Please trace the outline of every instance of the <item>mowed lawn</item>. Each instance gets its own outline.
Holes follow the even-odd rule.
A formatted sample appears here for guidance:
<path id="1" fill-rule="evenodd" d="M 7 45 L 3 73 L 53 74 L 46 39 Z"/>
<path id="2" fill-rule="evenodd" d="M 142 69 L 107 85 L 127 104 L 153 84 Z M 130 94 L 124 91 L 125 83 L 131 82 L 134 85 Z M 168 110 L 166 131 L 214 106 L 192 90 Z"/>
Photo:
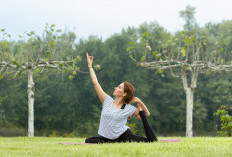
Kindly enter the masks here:
<path id="1" fill-rule="evenodd" d="M 81 145 L 62 145 L 58 143 L 63 142 L 68 142 L 72 143 L 76 142 L 80 143 L 84 143 L 85 138 L 62 138 L 40 137 L 29 138 L 27 137 L 14 137 L 10 138 L 0 137 L 0 157 L 9 156 L 14 156 L 12 157 L 21 156 L 41 156 L 45 157 L 50 156 L 68 156 L 100 156 L 98 157 L 107 156 L 107 157 L 114 156 L 148 156 L 163 157 L 167 156 L 174 157 L 179 157 L 184 156 L 189 157 L 193 156 L 198 157 L 215 157 L 213 156 L 222 157 L 227 156 L 232 157 L 232 138 L 212 137 L 196 137 L 192 138 L 176 137 L 160 137 L 159 139 L 163 140 L 168 139 L 181 139 L 181 142 L 164 143 L 166 142 L 142 143 L 119 143 L 103 144 Z"/>

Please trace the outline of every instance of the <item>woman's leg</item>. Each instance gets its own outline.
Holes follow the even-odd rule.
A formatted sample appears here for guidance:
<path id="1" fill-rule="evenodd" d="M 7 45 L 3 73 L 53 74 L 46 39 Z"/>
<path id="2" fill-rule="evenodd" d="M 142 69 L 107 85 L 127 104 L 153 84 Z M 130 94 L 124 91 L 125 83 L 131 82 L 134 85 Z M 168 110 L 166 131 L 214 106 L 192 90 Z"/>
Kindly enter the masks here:
<path id="1" fill-rule="evenodd" d="M 96 136 L 98 137 L 91 137 L 86 139 L 85 142 L 86 143 L 110 143 L 114 141 L 101 136 Z"/>
<path id="2" fill-rule="evenodd" d="M 150 141 L 146 138 L 141 136 L 134 135 L 130 129 L 127 129 L 120 137 L 115 140 L 117 142 L 148 142 Z"/>
<path id="3" fill-rule="evenodd" d="M 144 111 L 140 111 L 139 114 L 142 120 L 145 132 L 147 138 L 140 136 L 134 135 L 131 131 L 130 129 L 126 130 L 117 140 L 116 138 L 116 142 L 149 142 L 158 141 L 157 137 L 156 137 L 155 133 L 151 127 L 150 126 L 148 122 L 145 114 Z"/>
<path id="4" fill-rule="evenodd" d="M 148 122 L 145 114 L 144 111 L 139 111 L 139 114 L 142 120 L 145 132 L 145 134 L 148 140 L 151 141 L 158 141 L 158 140 L 153 129 L 151 128 Z"/>

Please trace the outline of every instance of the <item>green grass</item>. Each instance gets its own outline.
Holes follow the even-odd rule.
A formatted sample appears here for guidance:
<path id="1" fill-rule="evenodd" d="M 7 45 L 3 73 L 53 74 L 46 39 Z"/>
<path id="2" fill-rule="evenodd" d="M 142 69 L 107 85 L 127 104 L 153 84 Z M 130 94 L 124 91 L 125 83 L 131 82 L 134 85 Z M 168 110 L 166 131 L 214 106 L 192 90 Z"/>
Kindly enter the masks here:
<path id="1" fill-rule="evenodd" d="M 184 156 L 189 157 L 193 156 L 200 157 L 212 157 L 216 156 L 221 157 L 225 156 L 232 157 L 232 138 L 210 137 L 198 137 L 194 138 L 174 137 L 169 137 L 165 138 L 161 137 L 158 139 L 181 139 L 181 142 L 166 143 L 162 142 L 146 143 L 117 143 L 105 144 L 83 145 L 61 145 L 57 143 L 64 142 L 76 142 L 83 143 L 85 139 L 83 138 L 59 138 L 37 137 L 32 138 L 24 137 L 14 137 L 10 138 L 0 137 L 0 156 L 24 156 L 56 156 L 68 156 L 66 157 L 75 156 L 108 156 L 106 157 L 115 156 L 153 156 L 157 157 L 158 156 L 163 157 L 167 156 L 174 157 L 179 157 Z"/>

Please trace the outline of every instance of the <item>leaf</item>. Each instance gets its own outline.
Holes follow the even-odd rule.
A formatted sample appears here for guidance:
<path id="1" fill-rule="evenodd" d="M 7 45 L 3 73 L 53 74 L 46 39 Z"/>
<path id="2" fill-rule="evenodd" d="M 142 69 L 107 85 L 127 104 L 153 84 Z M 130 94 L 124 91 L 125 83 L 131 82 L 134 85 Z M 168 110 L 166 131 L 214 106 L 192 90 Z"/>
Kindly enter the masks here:
<path id="1" fill-rule="evenodd" d="M 144 42 L 145 39 L 142 37 L 141 39 L 140 37 L 140 42 Z"/>
<path id="2" fill-rule="evenodd" d="M 163 70 L 158 68 L 156 71 L 156 73 L 161 74 L 164 72 Z"/>
<path id="3" fill-rule="evenodd" d="M 53 45 L 53 41 L 52 40 L 49 44 L 49 46 L 52 46 Z"/>
<path id="4" fill-rule="evenodd" d="M 59 36 L 56 38 L 61 39 L 61 37 Z"/>
<path id="5" fill-rule="evenodd" d="M 8 44 L 8 42 L 4 41 L 3 44 L 3 45 L 5 48 Z"/>
<path id="6" fill-rule="evenodd" d="M 155 57 L 157 55 L 157 51 L 154 51 L 153 54 Z"/>
<path id="7" fill-rule="evenodd" d="M 161 57 L 161 53 L 159 53 L 154 57 L 157 59 L 159 59 Z"/>
<path id="8" fill-rule="evenodd" d="M 146 31 L 145 34 L 144 32 L 142 36 L 148 36 L 149 35 Z"/>
<path id="9" fill-rule="evenodd" d="M 13 60 L 12 62 L 13 64 L 18 66 L 19 64 L 15 61 L 17 60 Z"/>
<path id="10" fill-rule="evenodd" d="M 99 70 L 101 69 L 101 66 L 98 64 L 94 66 L 94 69 Z"/>
<path id="11" fill-rule="evenodd" d="M 220 52 L 223 52 L 223 48 L 222 49 L 221 47 Z"/>
<path id="12" fill-rule="evenodd" d="M 185 31 L 181 31 L 181 34 L 185 35 Z"/>
<path id="13" fill-rule="evenodd" d="M 73 80 L 74 76 L 73 75 L 69 75 L 69 79 L 72 80 Z"/>
<path id="14" fill-rule="evenodd" d="M 144 55 L 141 59 L 141 62 L 143 62 L 145 57 Z"/>
<path id="15" fill-rule="evenodd" d="M 16 72 L 15 77 L 19 77 L 20 75 L 21 74 L 17 73 Z"/>
<path id="16" fill-rule="evenodd" d="M 75 70 L 78 71 L 80 70 L 79 67 L 75 66 Z"/>
<path id="17" fill-rule="evenodd" d="M 76 75 L 78 73 L 75 71 L 73 71 L 73 75 Z"/>
<path id="18" fill-rule="evenodd" d="M 76 62 L 80 62 L 82 60 L 81 57 L 82 56 L 77 56 L 76 58 Z"/>
<path id="19" fill-rule="evenodd" d="M 36 69 L 36 72 L 39 73 L 40 73 L 41 70 L 40 69 Z"/>
<path id="20" fill-rule="evenodd" d="M 3 32 L 6 30 L 4 29 L 0 30 Z"/>
<path id="21" fill-rule="evenodd" d="M 224 59 L 221 59 L 221 64 L 225 63 L 224 62 Z"/>
<path id="22" fill-rule="evenodd" d="M 59 63 L 59 68 L 62 69 L 64 65 L 62 64 L 64 63 Z"/>
<path id="23" fill-rule="evenodd" d="M 135 43 L 131 42 L 128 44 L 132 45 Z"/>
<path id="24" fill-rule="evenodd" d="M 186 48 L 181 48 L 181 53 L 184 58 L 186 54 Z"/>
<path id="25" fill-rule="evenodd" d="M 46 54 L 48 58 L 50 58 L 52 54 L 50 51 L 47 51 Z"/>

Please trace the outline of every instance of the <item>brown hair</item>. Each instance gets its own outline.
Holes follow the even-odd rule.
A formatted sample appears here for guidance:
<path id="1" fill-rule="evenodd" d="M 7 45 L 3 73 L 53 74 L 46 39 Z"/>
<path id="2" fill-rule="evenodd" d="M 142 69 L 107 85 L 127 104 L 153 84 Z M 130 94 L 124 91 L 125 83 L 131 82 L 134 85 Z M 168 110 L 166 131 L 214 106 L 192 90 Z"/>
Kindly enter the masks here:
<path id="1" fill-rule="evenodd" d="M 129 104 L 131 100 L 132 100 L 134 96 L 135 90 L 134 86 L 128 82 L 123 82 L 124 86 L 124 92 L 128 94 L 124 97 L 124 103 Z"/>

